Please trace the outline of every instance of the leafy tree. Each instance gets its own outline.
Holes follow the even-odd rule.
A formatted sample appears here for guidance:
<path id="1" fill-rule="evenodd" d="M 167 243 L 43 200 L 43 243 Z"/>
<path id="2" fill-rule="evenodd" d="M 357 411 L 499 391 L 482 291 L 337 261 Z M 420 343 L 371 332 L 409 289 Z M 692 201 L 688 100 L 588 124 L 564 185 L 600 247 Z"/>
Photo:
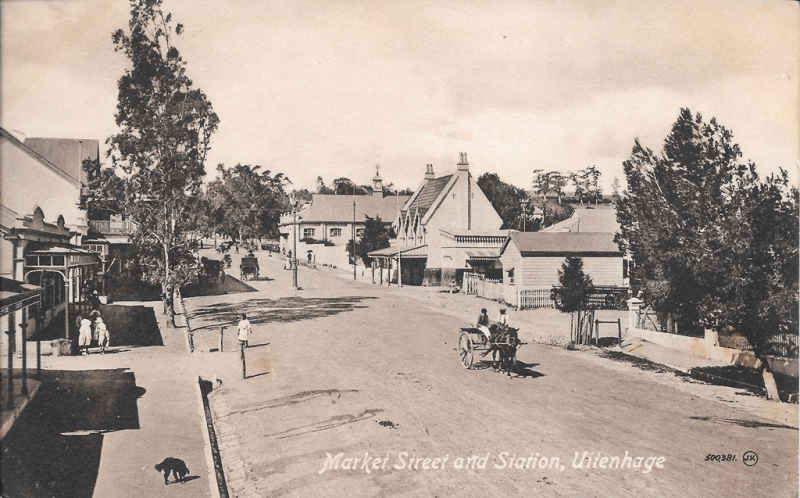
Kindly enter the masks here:
<path id="1" fill-rule="evenodd" d="M 503 182 L 496 173 L 484 173 L 478 178 L 477 183 L 488 199 L 503 221 L 503 229 L 515 228 L 521 230 L 524 224 L 526 231 L 532 231 L 534 227 L 529 212 L 523 213 L 523 203 L 529 203 L 529 197 L 525 191 L 513 185 Z M 525 223 L 523 223 L 523 216 L 528 216 Z"/>
<path id="2" fill-rule="evenodd" d="M 334 190 L 326 186 L 325 182 L 321 176 L 318 176 L 315 183 L 316 185 L 316 193 L 321 194 L 334 194 Z"/>
<path id="3" fill-rule="evenodd" d="M 679 326 L 682 330 L 734 329 L 747 337 L 760 361 L 765 383 L 771 392 L 777 390 L 766 357 L 774 350 L 776 335 L 798 331 L 798 191 L 790 185 L 785 171 L 761 181 L 752 162 L 743 163 L 739 146 L 733 142 L 733 134 L 713 118 L 707 122 L 683 108 L 665 141 L 660 155 L 635 141 L 631 156 L 624 164 L 628 187 L 617 204 L 617 218 L 622 228 L 616 238 L 622 250 L 629 249 L 634 256 L 637 276 L 644 281 L 645 297 L 659 311 L 676 314 Z"/>
<path id="4" fill-rule="evenodd" d="M 173 23 L 171 14 L 163 10 L 161 0 L 131 0 L 128 30 L 118 29 L 112 35 L 114 50 L 125 55 L 130 63 L 118 81 L 118 100 L 115 119 L 119 132 L 108 138 L 109 154 L 114 168 L 122 171 L 125 185 L 125 212 L 139 227 L 132 240 L 141 258 L 145 278 L 160 285 L 166 299 L 174 289 L 192 278 L 192 266 L 188 260 L 184 221 L 190 198 L 199 192 L 211 139 L 219 120 L 204 92 L 194 86 L 187 73 L 187 65 L 173 42 L 183 32 L 183 24 Z"/>
<path id="5" fill-rule="evenodd" d="M 591 310 L 587 310 L 587 302 L 593 288 L 592 278 L 583 272 L 583 262 L 581 258 L 571 256 L 566 258 L 558 272 L 561 287 L 554 289 L 559 310 L 571 313 L 571 336 L 576 343 L 587 343 L 590 338 L 593 314 Z"/>
<path id="6" fill-rule="evenodd" d="M 303 189 L 296 189 L 292 191 L 292 193 L 296 199 L 304 203 L 310 203 L 313 198 L 313 193 L 304 187 Z"/>
<path id="7" fill-rule="evenodd" d="M 378 216 L 374 218 L 365 215 L 365 221 L 364 234 L 357 244 L 357 253 L 366 267 L 371 264 L 371 259 L 367 254 L 372 251 L 388 247 L 390 246 L 390 241 L 395 235 L 390 227 Z M 352 247 L 352 243 L 351 245 L 347 247 Z"/>
<path id="8" fill-rule="evenodd" d="M 80 200 L 80 207 L 87 211 L 88 220 L 109 220 L 111 215 L 123 214 L 125 199 L 125 181 L 118 176 L 113 168 L 102 168 L 98 159 L 93 160 L 87 159 L 83 161 L 83 168 L 87 173 L 88 185 L 82 189 Z"/>
<path id="9" fill-rule="evenodd" d="M 259 171 L 261 166 L 239 164 L 227 169 L 221 163 L 217 168 L 219 173 L 218 178 L 209 185 L 208 191 L 215 209 L 215 215 L 219 218 L 217 226 L 221 232 L 232 240 L 241 243 L 256 238 L 276 236 L 280 215 L 288 209 L 288 197 L 283 188 L 289 180 L 281 173 L 272 174 L 271 170 Z"/>
<path id="10" fill-rule="evenodd" d="M 601 172 L 596 165 L 592 165 L 583 170 L 585 190 L 590 200 L 594 200 L 596 206 L 602 198 L 602 190 L 599 184 L 599 180 L 601 176 Z"/>
<path id="11" fill-rule="evenodd" d="M 337 195 L 364 195 L 369 194 L 371 189 L 369 187 L 356 185 L 353 181 L 345 177 L 338 177 L 333 182 L 334 186 L 333 193 Z"/>

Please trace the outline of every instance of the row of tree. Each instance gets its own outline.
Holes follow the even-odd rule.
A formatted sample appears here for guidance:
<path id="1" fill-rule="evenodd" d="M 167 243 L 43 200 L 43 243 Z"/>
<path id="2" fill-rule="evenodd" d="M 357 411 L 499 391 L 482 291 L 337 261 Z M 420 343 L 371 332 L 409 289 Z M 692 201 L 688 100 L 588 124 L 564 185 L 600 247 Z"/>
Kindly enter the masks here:
<path id="1" fill-rule="evenodd" d="M 552 199 L 531 197 L 527 191 L 514 185 L 502 181 L 496 173 L 484 173 L 478 178 L 477 183 L 503 221 L 502 229 L 514 229 L 522 231 L 536 231 L 570 217 L 574 211 L 573 207 L 567 203 L 561 204 Z"/>
<path id="2" fill-rule="evenodd" d="M 785 171 L 762 178 L 751 161 L 742 161 L 742 153 L 731 132 L 713 118 L 709 121 L 687 109 L 682 109 L 665 141 L 661 152 L 655 152 L 635 140 L 630 158 L 623 163 L 628 186 L 617 203 L 617 218 L 622 228 L 616 238 L 622 250 L 630 251 L 634 260 L 633 282 L 643 290 L 646 301 L 657 310 L 674 314 L 681 329 L 700 329 L 735 330 L 747 337 L 765 370 L 765 383 L 773 385 L 766 356 L 774 351 L 778 335 L 798 333 L 798 229 L 800 218 L 797 188 L 792 186 Z"/>

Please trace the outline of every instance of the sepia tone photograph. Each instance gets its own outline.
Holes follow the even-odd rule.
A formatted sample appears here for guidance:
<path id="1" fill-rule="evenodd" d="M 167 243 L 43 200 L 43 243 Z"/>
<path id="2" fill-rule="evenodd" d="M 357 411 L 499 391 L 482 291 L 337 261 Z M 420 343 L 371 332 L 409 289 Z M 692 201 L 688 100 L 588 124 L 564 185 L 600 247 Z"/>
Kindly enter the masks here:
<path id="1" fill-rule="evenodd" d="M 792 0 L 378 0 L 0 0 L 0 498 L 166 497 L 205 498 L 294 497 L 793 497 L 798 492 L 798 337 L 800 317 L 800 2 Z"/>

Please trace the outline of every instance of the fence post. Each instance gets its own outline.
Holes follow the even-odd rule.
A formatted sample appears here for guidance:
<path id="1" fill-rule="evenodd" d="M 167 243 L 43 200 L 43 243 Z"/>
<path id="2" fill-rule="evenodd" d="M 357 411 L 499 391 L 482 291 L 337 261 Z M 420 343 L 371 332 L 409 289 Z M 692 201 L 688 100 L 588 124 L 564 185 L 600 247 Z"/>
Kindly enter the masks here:
<path id="1" fill-rule="evenodd" d="M 246 379 L 246 365 L 245 350 L 246 346 L 244 341 L 240 341 L 241 360 L 242 374 L 242 379 Z"/>
<path id="2" fill-rule="evenodd" d="M 13 410 L 14 406 L 13 385 L 13 353 L 14 347 L 15 331 L 12 323 L 12 328 L 6 332 L 8 335 L 8 350 L 7 354 L 8 368 L 8 391 L 7 408 Z"/>
<path id="3" fill-rule="evenodd" d="M 28 392 L 27 379 L 27 350 L 26 346 L 27 342 L 26 335 L 27 324 L 28 323 L 24 322 L 20 324 L 21 331 L 22 349 L 22 386 L 21 393 L 27 396 Z"/>
<path id="4" fill-rule="evenodd" d="M 618 328 L 618 332 L 619 344 L 621 347 L 622 342 L 621 327 L 621 318 L 618 318 L 617 320 Z"/>
<path id="5" fill-rule="evenodd" d="M 516 291 L 516 311 L 518 311 L 522 308 L 521 297 L 521 290 L 519 286 L 517 286 Z"/>
<path id="6" fill-rule="evenodd" d="M 219 352 L 223 352 L 224 350 L 224 333 L 225 327 L 221 325 L 220 329 L 219 338 Z"/>

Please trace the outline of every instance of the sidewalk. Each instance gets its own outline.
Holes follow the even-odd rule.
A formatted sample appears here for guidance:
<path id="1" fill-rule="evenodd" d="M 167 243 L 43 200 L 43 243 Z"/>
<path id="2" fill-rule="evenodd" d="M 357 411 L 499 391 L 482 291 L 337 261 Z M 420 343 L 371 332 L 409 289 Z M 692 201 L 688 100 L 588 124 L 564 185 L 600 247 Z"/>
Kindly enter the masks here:
<path id="1" fill-rule="evenodd" d="M 165 346 L 115 347 L 105 355 L 95 353 L 85 356 L 48 357 L 43 369 L 43 383 L 38 395 L 29 409 L 9 435 L 10 467 L 3 473 L 6 481 L 14 480 L 13 487 L 20 491 L 43 487 L 39 490 L 49 496 L 155 496 L 198 497 L 217 496 L 213 465 L 209 465 L 207 430 L 198 383 L 198 374 L 204 365 L 187 353 L 182 329 L 169 328 L 156 303 L 130 303 L 155 307 L 155 316 Z M 168 457 L 184 460 L 190 471 L 186 482 L 164 485 L 163 477 L 153 466 Z"/>

